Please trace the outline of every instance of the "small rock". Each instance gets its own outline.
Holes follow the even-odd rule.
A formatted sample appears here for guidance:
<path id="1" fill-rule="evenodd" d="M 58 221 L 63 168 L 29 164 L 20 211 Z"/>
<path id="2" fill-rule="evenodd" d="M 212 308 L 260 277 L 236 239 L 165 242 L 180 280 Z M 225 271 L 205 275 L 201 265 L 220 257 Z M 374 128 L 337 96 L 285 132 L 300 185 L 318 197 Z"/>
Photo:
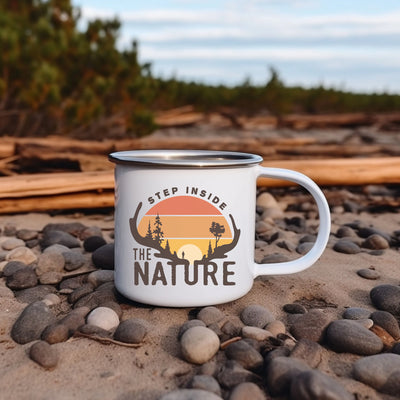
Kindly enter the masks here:
<path id="1" fill-rule="evenodd" d="M 35 270 L 38 277 L 46 272 L 54 271 L 52 272 L 62 272 L 64 268 L 65 261 L 63 255 L 56 253 L 43 253 L 38 257 L 38 261 L 37 266 Z"/>
<path id="2" fill-rule="evenodd" d="M 207 375 L 196 375 L 189 381 L 188 386 L 188 388 L 205 390 L 209 392 L 213 393 L 219 396 L 221 396 L 221 389 L 219 384 L 215 378 L 211 376 Z"/>
<path id="3" fill-rule="evenodd" d="M 21 229 L 16 232 L 16 237 L 26 242 L 26 241 L 30 241 L 36 239 L 38 236 L 38 232 L 34 230 L 26 229 Z"/>
<path id="4" fill-rule="evenodd" d="M 357 235 L 355 231 L 350 227 L 346 226 L 342 226 L 337 230 L 336 235 L 338 238 L 342 238 L 347 237 L 352 238 L 357 237 Z"/>
<path id="5" fill-rule="evenodd" d="M 180 341 L 183 357 L 189 362 L 196 364 L 202 364 L 208 361 L 216 354 L 219 349 L 220 343 L 218 336 L 210 329 L 200 326 L 196 326 L 187 330 L 182 336 Z"/>
<path id="6" fill-rule="evenodd" d="M 264 329 L 271 333 L 272 335 L 276 337 L 280 334 L 285 334 L 286 332 L 286 327 L 284 323 L 278 320 L 276 320 L 267 324 Z"/>
<path id="7" fill-rule="evenodd" d="M 367 238 L 362 244 L 362 247 L 374 250 L 381 250 L 389 248 L 389 242 L 383 237 L 378 234 L 373 234 Z"/>
<path id="8" fill-rule="evenodd" d="M 73 236 L 74 237 L 78 237 L 82 231 L 84 231 L 87 227 L 81 223 L 79 222 L 71 222 L 69 223 L 50 223 L 46 225 L 43 229 L 43 234 L 48 234 L 52 231 L 60 231 L 65 232 Z"/>
<path id="9" fill-rule="evenodd" d="M 270 208 L 280 208 L 279 205 L 276 200 L 271 194 L 267 192 L 263 192 L 257 196 L 256 203 L 257 207 L 262 207 L 263 209 Z"/>
<path id="10" fill-rule="evenodd" d="M 388 284 L 385 284 L 374 287 L 370 292 L 370 296 L 371 300 L 375 307 L 380 310 L 387 311 L 396 316 L 400 314 L 400 287 Z"/>
<path id="11" fill-rule="evenodd" d="M 92 260 L 95 266 L 100 269 L 104 269 L 113 270 L 114 268 L 114 243 L 110 243 L 105 245 L 104 245 L 95 250 L 92 254 Z"/>
<path id="12" fill-rule="evenodd" d="M 266 340 L 270 337 L 273 336 L 272 333 L 264 329 L 256 327 L 248 326 L 244 326 L 242 329 L 242 337 L 244 338 L 248 338 L 253 339 L 258 341 L 262 341 Z"/>
<path id="13" fill-rule="evenodd" d="M 234 387 L 229 397 L 229 400 L 249 400 L 247 399 L 256 400 L 266 400 L 267 398 L 264 392 L 255 383 L 251 382 L 244 382 Z"/>
<path id="14" fill-rule="evenodd" d="M 11 336 L 16 343 L 23 344 L 40 339 L 41 334 L 46 327 L 51 324 L 56 322 L 56 318 L 47 305 L 40 301 L 36 301 L 36 302 L 29 304 L 22 312 L 14 324 L 11 331 Z"/>
<path id="15" fill-rule="evenodd" d="M 4 225 L 3 234 L 5 236 L 10 236 L 8 237 L 15 236 L 16 236 L 17 228 L 17 226 L 13 223 L 9 222 L 11 223 L 7 223 Z"/>
<path id="16" fill-rule="evenodd" d="M 383 345 L 381 339 L 360 324 L 355 321 L 349 320 L 335 320 L 328 326 L 326 334 L 328 343 L 333 350 L 337 352 L 346 352 L 361 355 L 369 355 L 376 354 L 382 351 Z"/>
<path id="17" fill-rule="evenodd" d="M 297 253 L 301 254 L 302 255 L 306 254 L 311 250 L 314 245 L 314 242 L 303 242 L 298 245 L 296 249 Z"/>
<path id="18" fill-rule="evenodd" d="M 59 230 L 55 230 L 45 230 L 43 237 L 40 243 L 43 249 L 55 244 L 60 244 L 66 246 L 67 248 L 71 248 L 80 247 L 80 243 L 78 239 L 70 234 L 70 233 Z"/>
<path id="19" fill-rule="evenodd" d="M 93 252 L 99 248 L 107 244 L 104 238 L 100 236 L 91 236 L 87 238 L 86 238 L 83 243 L 83 248 L 88 252 Z"/>
<path id="20" fill-rule="evenodd" d="M 362 358 L 356 361 L 353 365 L 353 375 L 355 379 L 364 383 L 383 393 L 390 394 L 396 396 L 400 393 L 400 355 L 385 353 Z"/>
<path id="21" fill-rule="evenodd" d="M 19 261 L 11 261 L 6 263 L 3 269 L 3 276 L 6 277 L 13 275 L 16 271 L 27 267 L 28 266 L 24 263 Z"/>
<path id="22" fill-rule="evenodd" d="M 181 326 L 178 333 L 178 339 L 180 339 L 185 332 L 189 329 L 195 326 L 201 326 L 205 327 L 206 325 L 204 322 L 198 319 L 192 319 L 194 320 L 189 320 L 184 322 Z"/>
<path id="23" fill-rule="evenodd" d="M 334 247 L 333 245 L 333 250 L 340 253 L 349 254 L 357 254 L 361 252 L 361 248 L 355 243 L 350 240 L 342 239 L 335 243 Z"/>
<path id="24" fill-rule="evenodd" d="M 370 316 L 370 317 L 375 324 L 381 327 L 387 331 L 394 339 L 399 340 L 400 338 L 400 329 L 399 324 L 394 316 L 390 313 L 386 311 L 374 311 Z"/>
<path id="25" fill-rule="evenodd" d="M 89 283 L 85 283 L 87 284 L 83 284 L 75 289 L 73 291 L 68 297 L 68 301 L 72 304 L 76 303 L 78 300 L 85 296 L 86 296 L 94 291 L 93 286 Z"/>
<path id="26" fill-rule="evenodd" d="M 312 341 L 318 342 L 322 342 L 324 338 L 326 328 L 330 321 L 327 315 L 321 311 L 313 309 L 308 312 L 309 313 L 299 315 L 294 322 L 290 330 L 294 337 L 299 340 L 302 339 L 308 339 Z"/>
<path id="27" fill-rule="evenodd" d="M 61 254 L 62 256 L 62 253 L 70 251 L 71 250 L 67 247 L 61 244 L 54 244 L 48 247 L 43 250 L 43 254 L 54 253 Z"/>
<path id="28" fill-rule="evenodd" d="M 25 289 L 20 290 L 15 292 L 15 296 L 17 300 L 23 303 L 31 303 L 42 300 L 49 294 L 54 293 L 57 291 L 55 287 L 51 285 L 38 285 L 31 288 Z"/>
<path id="29" fill-rule="evenodd" d="M 281 357 L 275 357 L 270 360 L 267 367 L 267 372 L 266 376 L 267 386 L 272 395 L 275 396 L 281 395 L 289 391 L 292 380 L 301 373 L 305 371 L 309 371 L 310 367 L 302 361 L 295 358 Z"/>
<path id="30" fill-rule="evenodd" d="M 349 307 L 344 312 L 342 317 L 345 319 L 356 320 L 360 320 L 365 319 L 370 317 L 371 311 L 367 309 L 358 307 Z"/>
<path id="31" fill-rule="evenodd" d="M 39 341 L 32 345 L 30 349 L 29 354 L 30 358 L 45 369 L 51 369 L 55 368 L 58 362 L 58 353 L 55 348 L 45 341 Z"/>
<path id="32" fill-rule="evenodd" d="M 290 388 L 290 398 L 293 400 L 313 400 L 318 399 L 341 400 L 353 400 L 354 398 L 353 394 L 349 393 L 341 384 L 331 377 L 316 370 L 304 371 L 293 378 Z"/>
<path id="33" fill-rule="evenodd" d="M 220 321 L 224 318 L 224 315 L 218 308 L 211 306 L 207 307 L 205 307 L 201 309 L 197 315 L 197 319 L 202 320 L 206 325 L 206 326 L 210 325 L 214 323 L 218 323 Z"/>
<path id="34" fill-rule="evenodd" d="M 97 307 L 90 312 L 87 318 L 87 322 L 88 324 L 97 326 L 105 330 L 111 330 L 115 328 L 119 325 L 119 318 L 116 312 L 110 308 L 104 307 Z"/>
<path id="35" fill-rule="evenodd" d="M 73 271 L 81 267 L 85 264 L 86 261 L 84 255 L 79 252 L 70 250 L 70 251 L 62 253 L 63 256 L 65 261 L 64 269 L 67 271 Z"/>
<path id="36" fill-rule="evenodd" d="M 257 369 L 263 365 L 263 358 L 260 353 L 244 340 L 239 341 L 235 342 L 228 345 L 225 350 L 225 354 L 227 358 L 236 361 L 246 369 L 254 370 Z"/>
<path id="37" fill-rule="evenodd" d="M 5 250 L 9 251 L 19 247 L 23 247 L 25 246 L 25 242 L 23 240 L 16 238 L 9 238 L 7 239 L 1 243 L 1 247 Z"/>
<path id="38" fill-rule="evenodd" d="M 114 338 L 119 341 L 127 343 L 131 343 L 135 344 L 142 343 L 144 339 L 148 332 L 147 322 L 138 318 L 131 318 L 120 323 L 120 324 L 114 334 Z"/>
<path id="39" fill-rule="evenodd" d="M 41 275 L 40 274 L 39 280 L 41 284 L 46 285 L 48 284 L 55 285 L 61 282 L 62 278 L 63 278 L 63 274 L 59 272 L 55 271 L 48 271 L 50 272 L 46 272 Z"/>
<path id="40" fill-rule="evenodd" d="M 232 337 L 239 336 L 244 325 L 240 318 L 236 316 L 231 316 L 228 318 L 230 319 L 225 322 L 221 328 L 221 331 L 230 337 Z"/>
<path id="41" fill-rule="evenodd" d="M 10 276 L 8 276 L 6 282 L 7 286 L 11 289 L 17 290 L 29 288 L 36 286 L 38 282 L 38 280 L 34 270 L 30 266 L 19 269 Z"/>
<path id="42" fill-rule="evenodd" d="M 178 389 L 162 396 L 159 400 L 222 400 L 222 397 L 208 391 L 203 390 L 199 389 Z"/>
<path id="43" fill-rule="evenodd" d="M 95 335 L 101 337 L 107 338 L 111 338 L 112 334 L 111 332 L 103 329 L 99 327 L 92 325 L 86 324 L 79 327 L 79 332 L 80 332 L 87 335 Z"/>
<path id="44" fill-rule="evenodd" d="M 368 318 L 364 319 L 353 320 L 365 328 L 368 329 L 373 328 L 371 327 L 375 324 L 374 323 L 371 319 Z"/>
<path id="45" fill-rule="evenodd" d="M 69 331 L 68 327 L 60 323 L 54 323 L 49 325 L 44 329 L 44 330 L 41 335 L 41 339 L 45 341 L 50 344 L 53 344 L 63 342 L 69 339 Z"/>
<path id="46" fill-rule="evenodd" d="M 286 256 L 286 255 L 279 253 L 271 253 L 273 254 L 266 255 L 261 261 L 262 264 L 275 263 L 279 263 L 289 261 L 289 257 Z"/>
<path id="47" fill-rule="evenodd" d="M 283 310 L 288 313 L 291 314 L 305 314 L 307 311 L 307 309 L 302 305 L 298 303 L 292 303 L 290 304 L 286 304 L 283 306 Z"/>
<path id="48" fill-rule="evenodd" d="M 26 247 L 17 247 L 9 252 L 6 256 L 6 260 L 9 261 L 19 261 L 27 265 L 31 264 L 37 261 L 37 257 L 34 252 L 30 249 Z"/>
<path id="49" fill-rule="evenodd" d="M 241 383 L 246 382 L 258 382 L 261 380 L 259 376 L 252 372 L 244 368 L 238 363 L 232 360 L 228 360 L 223 366 L 217 376 L 218 381 L 223 387 L 228 389 L 233 387 Z"/>
<path id="50" fill-rule="evenodd" d="M 358 270 L 357 273 L 360 277 L 371 280 L 375 280 L 380 278 L 380 275 L 376 270 L 368 268 L 365 268 Z"/>
<path id="51" fill-rule="evenodd" d="M 114 280 L 114 271 L 112 270 L 97 270 L 90 273 L 87 278 L 88 283 L 89 283 L 95 288 L 96 288 L 104 283 L 109 282 L 113 282 Z"/>
<path id="52" fill-rule="evenodd" d="M 83 230 L 79 232 L 79 238 L 83 241 L 84 241 L 90 237 L 94 237 L 92 236 L 99 237 L 103 237 L 102 231 L 100 227 L 96 226 L 90 226 L 83 229 Z"/>
<path id="53" fill-rule="evenodd" d="M 245 307 L 242 311 L 240 317 L 244 324 L 249 326 L 253 326 L 263 328 L 269 323 L 275 320 L 273 314 L 267 309 L 260 305 L 255 304 Z"/>
<path id="54" fill-rule="evenodd" d="M 61 300 L 59 296 L 58 296 L 54 293 L 49 293 L 44 297 L 42 301 L 47 305 L 50 306 L 56 305 L 61 303 Z"/>
<path id="55" fill-rule="evenodd" d="M 79 330 L 81 326 L 85 325 L 85 318 L 87 314 L 88 314 L 90 310 L 89 309 L 85 307 L 81 307 L 73 310 L 59 321 L 60 324 L 62 324 L 68 328 L 69 336 L 73 335 L 75 331 Z"/>
<path id="56" fill-rule="evenodd" d="M 304 361 L 308 365 L 312 368 L 316 368 L 321 361 L 322 355 L 322 347 L 316 342 L 305 339 L 300 339 L 296 344 L 292 351 L 291 350 L 290 356 Z"/>

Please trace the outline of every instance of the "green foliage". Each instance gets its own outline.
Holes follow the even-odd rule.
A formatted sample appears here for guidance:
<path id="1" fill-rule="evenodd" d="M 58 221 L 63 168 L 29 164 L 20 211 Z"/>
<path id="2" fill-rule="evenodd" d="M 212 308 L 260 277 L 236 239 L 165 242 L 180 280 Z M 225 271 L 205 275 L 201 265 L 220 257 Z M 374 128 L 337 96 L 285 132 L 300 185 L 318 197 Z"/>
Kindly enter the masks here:
<path id="1" fill-rule="evenodd" d="M 387 94 L 358 94 L 321 86 L 309 89 L 285 86 L 274 68 L 270 68 L 265 85 L 253 85 L 249 79 L 245 79 L 242 84 L 232 87 L 223 85 L 213 86 L 192 82 L 180 81 L 174 78 L 162 79 L 153 77 L 150 64 L 140 65 L 138 61 L 138 44 L 134 42 L 121 52 L 116 45 L 120 29 L 120 22 L 116 19 L 90 21 L 82 32 L 78 28 L 80 10 L 72 5 L 71 0 L 0 0 L 0 134 L 17 135 L 45 135 L 57 133 L 71 133 L 98 132 L 95 127 L 116 115 L 127 134 L 142 136 L 152 132 L 156 127 L 153 116 L 153 111 L 189 105 L 205 112 L 228 108 L 240 114 L 270 113 L 279 119 L 288 113 L 375 112 L 400 110 L 400 96 Z"/>

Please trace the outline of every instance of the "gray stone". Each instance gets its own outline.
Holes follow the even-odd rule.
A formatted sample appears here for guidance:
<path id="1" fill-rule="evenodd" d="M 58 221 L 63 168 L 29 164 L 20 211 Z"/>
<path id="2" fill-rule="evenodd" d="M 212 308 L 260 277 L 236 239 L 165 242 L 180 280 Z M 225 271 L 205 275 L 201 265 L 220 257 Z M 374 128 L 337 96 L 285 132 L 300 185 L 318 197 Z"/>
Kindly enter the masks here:
<path id="1" fill-rule="evenodd" d="M 107 244 L 104 238 L 100 236 L 91 236 L 87 238 L 86 238 L 83 243 L 83 248 L 88 252 L 93 252 L 99 248 Z"/>
<path id="2" fill-rule="evenodd" d="M 304 361 L 308 365 L 312 368 L 316 368 L 321 361 L 323 349 L 318 343 L 305 339 L 300 339 L 296 344 L 292 351 L 291 350 L 290 356 Z"/>
<path id="3" fill-rule="evenodd" d="M 389 242 L 383 237 L 378 234 L 373 234 L 367 238 L 362 244 L 362 247 L 374 250 L 381 250 L 389 248 Z"/>
<path id="4" fill-rule="evenodd" d="M 225 388 L 229 389 L 241 383 L 246 382 L 252 382 L 256 383 L 261 381 L 260 377 L 254 373 L 244 368 L 238 363 L 232 360 L 228 360 L 223 366 L 217 375 L 217 379 L 221 386 Z"/>
<path id="5" fill-rule="evenodd" d="M 66 246 L 67 248 L 71 248 L 80 247 L 80 241 L 69 233 L 64 231 L 50 229 L 52 230 L 45 230 L 43 237 L 40 243 L 43 249 L 55 244 L 60 244 Z"/>
<path id="6" fill-rule="evenodd" d="M 185 332 L 189 329 L 195 326 L 201 326 L 205 327 L 206 325 L 204 322 L 198 319 L 195 319 L 191 320 L 185 321 L 185 323 L 181 325 L 181 326 L 178 333 L 178 339 L 180 339 Z"/>
<path id="7" fill-rule="evenodd" d="M 24 268 L 28 266 L 24 263 L 19 261 L 11 261 L 6 263 L 3 270 L 3 276 L 6 277 L 13 275 L 16 271 Z"/>
<path id="8" fill-rule="evenodd" d="M 88 294 L 80 298 L 74 304 L 74 308 L 82 307 L 83 306 L 88 307 L 91 309 L 101 306 L 107 303 L 116 301 L 116 294 L 113 282 L 109 282 L 102 285 L 98 287 L 95 291 Z"/>
<path id="9" fill-rule="evenodd" d="M 56 293 L 57 291 L 55 287 L 50 285 L 38 285 L 31 288 L 20 290 L 15 292 L 15 296 L 17 300 L 23 303 L 31 303 L 42 300 L 49 294 Z"/>
<path id="10" fill-rule="evenodd" d="M 209 307 L 205 307 L 200 310 L 197 315 L 197 319 L 202 320 L 206 325 L 207 326 L 220 321 L 224 318 L 224 314 L 216 307 L 210 306 Z"/>
<path id="11" fill-rule="evenodd" d="M 159 400 L 222 400 L 222 397 L 208 391 L 203 390 L 199 389 L 178 389 L 173 391 L 162 396 Z"/>
<path id="12" fill-rule="evenodd" d="M 16 343 L 23 344 L 40 339 L 41 334 L 46 327 L 56 321 L 55 316 L 46 304 L 40 301 L 38 301 L 28 305 L 22 312 L 14 324 L 11 330 L 11 336 Z"/>
<path id="13" fill-rule="evenodd" d="M 361 277 L 371 280 L 375 280 L 380 278 L 380 275 L 376 270 L 368 268 L 358 269 L 357 274 Z"/>
<path id="14" fill-rule="evenodd" d="M 221 389 L 219 384 L 215 378 L 211 376 L 207 375 L 196 375 L 189 381 L 188 386 L 188 388 L 195 389 L 200 389 L 205 390 L 209 392 L 211 392 L 219 396 L 221 396 Z"/>
<path id="15" fill-rule="evenodd" d="M 336 251 L 337 252 L 347 254 L 357 254 L 361 252 L 361 248 L 355 243 L 350 240 L 342 239 L 335 243 L 335 244 L 332 249 Z"/>
<path id="16" fill-rule="evenodd" d="M 267 398 L 265 394 L 259 386 L 252 382 L 244 382 L 236 386 L 235 386 L 231 393 L 230 392 L 229 400 L 266 400 Z"/>
<path id="17" fill-rule="evenodd" d="M 67 326 L 61 323 L 55 323 L 48 325 L 43 331 L 40 338 L 50 344 L 53 344 L 62 342 L 66 341 L 69 337 L 69 330 Z"/>
<path id="18" fill-rule="evenodd" d="M 383 349 L 383 342 L 378 336 L 355 321 L 351 320 L 335 320 L 328 326 L 326 334 L 328 344 L 335 352 L 346 352 L 361 355 L 370 355 L 380 353 Z"/>
<path id="19" fill-rule="evenodd" d="M 15 290 L 30 288 L 36 286 L 38 282 L 38 280 L 34 270 L 28 266 L 23 268 L 19 269 L 10 276 L 7 277 L 6 283 L 9 288 Z"/>
<path id="20" fill-rule="evenodd" d="M 114 269 L 114 243 L 111 243 L 104 245 L 95 250 L 92 254 L 92 260 L 94 264 L 97 268 L 110 270 Z"/>
<path id="21" fill-rule="evenodd" d="M 337 230 L 336 235 L 338 238 L 351 237 L 357 237 L 357 235 L 355 231 L 350 227 L 346 226 L 342 226 Z"/>
<path id="22" fill-rule="evenodd" d="M 274 336 L 272 333 L 265 329 L 249 326 L 244 326 L 242 329 L 242 337 L 244 338 L 248 338 L 253 339 L 259 341 L 263 341 L 268 339 L 269 337 Z"/>
<path id="23" fill-rule="evenodd" d="M 244 340 L 239 341 L 235 342 L 228 345 L 225 350 L 225 354 L 227 358 L 236 361 L 246 369 L 255 370 L 259 368 L 263 365 L 263 358 L 260 353 Z"/>
<path id="24" fill-rule="evenodd" d="M 302 255 L 307 254 L 311 249 L 314 245 L 314 242 L 303 242 L 299 244 L 296 249 L 297 253 L 298 253 Z"/>
<path id="25" fill-rule="evenodd" d="M 354 320 L 360 320 L 365 319 L 370 317 L 371 311 L 367 309 L 359 307 L 350 307 L 345 310 L 342 317 L 345 319 Z"/>
<path id="26" fill-rule="evenodd" d="M 400 287 L 388 284 L 384 284 L 374 287 L 370 292 L 370 296 L 371 300 L 375 307 L 380 310 L 387 311 L 396 316 L 400 315 Z"/>
<path id="27" fill-rule="evenodd" d="M 280 334 L 285 334 L 286 332 L 286 328 L 285 324 L 282 321 L 276 320 L 267 324 L 264 329 L 265 329 L 269 332 L 274 336 L 276 337 L 277 336 Z"/>
<path id="28" fill-rule="evenodd" d="M 65 261 L 63 255 L 56 253 L 43 253 L 38 257 L 38 261 L 36 269 L 36 274 L 39 276 L 46 272 L 54 271 L 57 272 L 62 272 L 64 268 Z"/>
<path id="29" fill-rule="evenodd" d="M 305 371 L 309 371 L 310 367 L 302 361 L 295 358 L 281 357 L 275 357 L 270 360 L 267 366 L 266 377 L 267 386 L 269 390 L 273 396 L 277 396 L 289 392 L 291 383 L 294 378 L 301 373 Z"/>
<path id="30" fill-rule="evenodd" d="M 340 400 L 353 400 L 354 398 L 353 394 L 349 393 L 339 382 L 325 374 L 315 370 L 310 371 L 306 371 L 299 374 L 292 380 L 290 387 L 290 400 L 313 400 L 317 399 Z"/>
<path id="31" fill-rule="evenodd" d="M 329 317 L 321 311 L 317 310 L 310 310 L 308 313 L 299 315 L 294 322 L 290 329 L 291 332 L 294 337 L 299 340 L 302 339 L 306 339 L 317 342 L 321 343 L 324 339 L 325 331 L 330 321 Z"/>
<path id="32" fill-rule="evenodd" d="M 228 320 L 225 322 L 221 328 L 221 331 L 227 335 L 231 337 L 240 336 L 241 331 L 244 325 L 240 318 L 236 316 L 230 316 Z"/>
<path id="33" fill-rule="evenodd" d="M 54 244 L 48 247 L 43 250 L 43 254 L 54 253 L 61 254 L 70 250 L 69 248 L 61 244 Z"/>
<path id="34" fill-rule="evenodd" d="M 55 285 L 62 281 L 63 275 L 61 272 L 54 271 L 50 271 L 42 274 L 39 278 L 40 283 L 44 285 Z"/>
<path id="35" fill-rule="evenodd" d="M 289 261 L 289 257 L 286 256 L 286 255 L 279 253 L 271 253 L 273 254 L 266 255 L 261 261 L 261 263 L 265 264 L 272 263 L 277 263 Z"/>
<path id="36" fill-rule="evenodd" d="M 202 364 L 210 360 L 219 350 L 220 342 L 217 334 L 208 328 L 200 326 L 196 326 L 187 330 L 182 336 L 180 341 L 182 354 L 186 361 L 196 364 Z"/>
<path id="37" fill-rule="evenodd" d="M 86 324 L 79 327 L 79 332 L 80 332 L 87 335 L 93 335 L 101 337 L 110 338 L 111 338 L 112 334 L 112 332 L 103 329 L 99 327 L 92 325 Z"/>
<path id="38" fill-rule="evenodd" d="M 83 297 L 93 292 L 94 288 L 93 287 L 90 283 L 86 283 L 81 286 L 77 287 L 68 297 L 68 301 L 73 304 Z"/>
<path id="39" fill-rule="evenodd" d="M 252 304 L 244 308 L 239 316 L 245 325 L 254 326 L 261 328 L 263 328 L 269 323 L 276 319 L 271 312 L 266 308 L 260 305 L 256 304 Z"/>
<path id="40" fill-rule="evenodd" d="M 102 237 L 103 235 L 101 228 L 97 226 L 90 226 L 83 229 L 83 230 L 79 232 L 79 238 L 83 241 L 84 241 L 90 237 Z"/>
<path id="41" fill-rule="evenodd" d="M 87 314 L 88 314 L 90 310 L 89 309 L 85 307 L 80 307 L 82 308 L 77 308 L 73 310 L 59 321 L 59 323 L 64 325 L 68 328 L 69 334 L 70 336 L 82 326 L 85 325 L 85 318 Z"/>
<path id="42" fill-rule="evenodd" d="M 135 344 L 142 343 L 144 339 L 148 333 L 149 329 L 147 324 L 144 320 L 137 318 L 132 318 L 121 322 L 117 328 L 114 334 L 114 339 L 122 342 L 131 343 Z"/>
<path id="43" fill-rule="evenodd" d="M 87 228 L 86 226 L 79 222 L 70 222 L 68 223 L 50 223 L 46 225 L 43 229 L 43 234 L 47 234 L 52 231 L 60 231 L 65 232 L 77 237 L 79 236 L 81 232 Z"/>
<path id="44" fill-rule="evenodd" d="M 114 271 L 112 270 L 97 270 L 90 273 L 87 278 L 88 283 L 89 283 L 95 288 L 96 288 L 104 283 L 109 282 L 113 282 L 114 280 Z"/>
<path id="45" fill-rule="evenodd" d="M 395 340 L 399 340 L 400 338 L 400 329 L 399 324 L 394 316 L 390 313 L 386 311 L 374 311 L 370 316 L 370 317 L 375 324 L 378 325 L 387 331 Z"/>
<path id="46" fill-rule="evenodd" d="M 50 344 L 45 341 L 40 341 L 33 344 L 30 349 L 29 354 L 30 358 L 45 369 L 53 369 L 57 366 L 59 356 L 57 351 L 55 347 L 51 346 Z"/>
<path id="47" fill-rule="evenodd" d="M 357 231 L 359 237 L 366 238 L 367 238 L 373 235 L 378 235 L 384 238 L 389 242 L 391 241 L 390 235 L 380 230 L 373 227 L 365 227 L 361 226 Z"/>
<path id="48" fill-rule="evenodd" d="M 4 250 L 10 251 L 18 247 L 23 247 L 25 246 L 25 242 L 22 240 L 17 238 L 11 237 L 5 240 L 6 241 L 1 242 L 1 246 L 3 249 Z"/>
<path id="49" fill-rule="evenodd" d="M 400 392 L 400 355 L 385 353 L 362 358 L 356 361 L 353 366 L 353 375 L 355 379 L 368 385 L 381 392 L 397 396 Z"/>
<path id="50" fill-rule="evenodd" d="M 61 282 L 59 286 L 60 290 L 66 289 L 70 289 L 74 290 L 80 287 L 86 283 L 87 279 L 85 275 L 81 275 L 74 277 L 66 279 L 65 279 Z"/>
<path id="51" fill-rule="evenodd" d="M 70 250 L 70 251 L 62 253 L 63 256 L 65 261 L 64 269 L 67 271 L 73 271 L 85 265 L 86 260 L 84 256 L 84 255 L 79 252 Z"/>
<path id="52" fill-rule="evenodd" d="M 38 232 L 35 230 L 25 229 L 21 229 L 16 232 L 16 237 L 24 241 L 28 241 L 36 239 L 38 236 Z"/>
<path id="53" fill-rule="evenodd" d="M 283 306 L 283 310 L 288 313 L 291 314 L 303 314 L 307 313 L 307 309 L 302 305 L 298 303 L 289 303 L 291 304 L 286 304 Z"/>

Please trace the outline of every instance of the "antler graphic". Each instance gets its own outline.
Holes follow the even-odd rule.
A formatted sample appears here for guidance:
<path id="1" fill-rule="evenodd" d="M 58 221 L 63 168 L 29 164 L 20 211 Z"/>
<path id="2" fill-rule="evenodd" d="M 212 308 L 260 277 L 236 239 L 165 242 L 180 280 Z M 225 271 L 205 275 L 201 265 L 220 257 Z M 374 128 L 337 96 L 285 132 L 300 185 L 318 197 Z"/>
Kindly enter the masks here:
<path id="1" fill-rule="evenodd" d="M 137 229 L 138 216 L 143 203 L 140 201 L 133 217 L 129 219 L 129 223 L 131 232 L 134 239 L 140 244 L 144 246 L 152 248 L 158 251 L 160 253 L 154 253 L 155 256 L 159 258 L 163 258 L 171 260 L 174 264 L 189 264 L 189 260 L 179 258 L 176 253 L 172 254 L 171 252 L 167 250 L 162 247 L 160 242 L 152 238 L 146 237 L 141 236 Z"/>
<path id="2" fill-rule="evenodd" d="M 234 234 L 234 236 L 232 242 L 228 244 L 219 246 L 220 247 L 216 247 L 212 254 L 208 257 L 204 258 L 204 261 L 209 261 L 213 259 L 218 259 L 225 258 L 227 257 L 226 253 L 230 251 L 236 246 L 240 236 L 241 231 L 237 227 L 234 220 L 233 215 L 229 214 L 232 223 Z"/>

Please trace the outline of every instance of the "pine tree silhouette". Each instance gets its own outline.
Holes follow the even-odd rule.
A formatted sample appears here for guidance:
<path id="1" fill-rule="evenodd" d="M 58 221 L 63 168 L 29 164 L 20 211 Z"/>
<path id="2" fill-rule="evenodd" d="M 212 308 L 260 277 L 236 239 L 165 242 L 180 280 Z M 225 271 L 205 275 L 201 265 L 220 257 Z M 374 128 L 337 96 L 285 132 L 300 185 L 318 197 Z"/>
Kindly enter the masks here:
<path id="1" fill-rule="evenodd" d="M 168 240 L 167 240 L 165 248 L 165 252 L 166 251 L 170 253 L 171 253 L 169 242 Z"/>
<path id="2" fill-rule="evenodd" d="M 220 239 L 225 230 L 224 226 L 216 222 L 212 222 L 212 224 L 209 230 L 215 237 L 216 241 L 215 242 L 215 248 L 217 248 L 219 239 Z"/>
<path id="3" fill-rule="evenodd" d="M 152 231 L 151 228 L 150 221 L 149 221 L 147 233 L 145 237 L 148 239 L 153 239 Z"/>
<path id="4" fill-rule="evenodd" d="M 211 257 L 213 252 L 211 244 L 211 239 L 209 242 L 207 257 L 209 258 Z"/>
<path id="5" fill-rule="evenodd" d="M 155 229 L 153 230 L 154 236 L 155 234 L 154 239 L 158 246 L 161 246 L 162 240 L 163 242 L 164 233 L 161 228 L 162 227 L 162 223 L 158 213 L 157 215 L 154 223 Z"/>

